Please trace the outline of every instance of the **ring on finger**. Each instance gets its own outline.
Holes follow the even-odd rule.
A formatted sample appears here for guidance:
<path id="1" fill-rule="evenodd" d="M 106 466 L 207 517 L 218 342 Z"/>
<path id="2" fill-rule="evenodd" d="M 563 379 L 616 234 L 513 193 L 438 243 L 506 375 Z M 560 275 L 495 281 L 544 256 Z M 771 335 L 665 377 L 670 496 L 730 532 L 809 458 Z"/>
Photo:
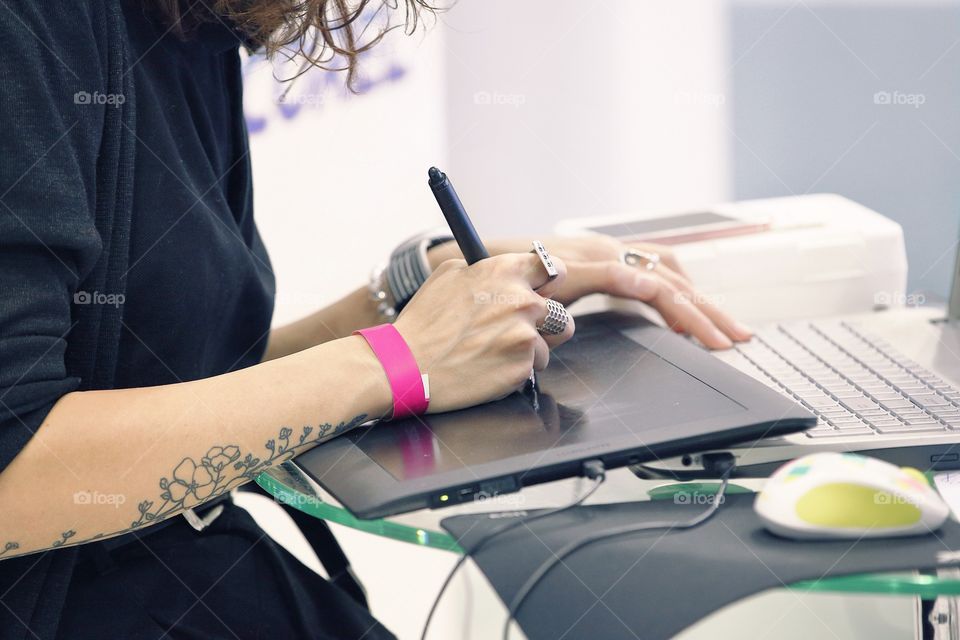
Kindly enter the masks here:
<path id="1" fill-rule="evenodd" d="M 569 321 L 569 316 L 564 306 L 560 303 L 551 299 L 546 299 L 547 310 L 547 314 L 544 320 L 540 325 L 536 327 L 541 334 L 548 335 L 558 335 L 564 333 Z"/>
<path id="2" fill-rule="evenodd" d="M 538 240 L 533 240 L 532 243 L 533 248 L 530 252 L 537 255 L 546 272 L 548 277 L 547 281 L 544 285 L 540 285 L 541 287 L 553 280 L 559 275 L 559 273 L 549 253 L 543 244 L 543 243 Z"/>
<path id="3" fill-rule="evenodd" d="M 631 248 L 627 248 L 623 253 L 622 260 L 626 265 L 640 268 L 644 268 L 651 271 L 655 269 L 661 261 L 661 257 L 659 253 Z"/>

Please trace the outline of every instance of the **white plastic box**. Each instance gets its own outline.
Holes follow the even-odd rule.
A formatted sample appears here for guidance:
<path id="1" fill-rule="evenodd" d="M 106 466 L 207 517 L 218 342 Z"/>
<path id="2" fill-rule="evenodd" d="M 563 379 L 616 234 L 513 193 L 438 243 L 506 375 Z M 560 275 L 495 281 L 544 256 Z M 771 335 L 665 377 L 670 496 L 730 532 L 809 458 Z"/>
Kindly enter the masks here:
<path id="1" fill-rule="evenodd" d="M 879 307 L 897 307 L 912 302 L 906 297 L 907 263 L 902 228 L 891 220 L 840 195 L 818 194 L 737 202 L 711 207 L 705 210 L 763 226 L 767 229 L 741 235 L 672 244 L 673 250 L 701 292 L 743 321 L 754 323 L 870 311 Z M 686 213 L 660 211 L 568 220 L 560 223 L 556 231 L 562 235 L 592 233 L 592 228 L 613 224 L 673 217 Z M 602 299 L 585 300 L 575 311 L 591 311 L 623 304 Z"/>

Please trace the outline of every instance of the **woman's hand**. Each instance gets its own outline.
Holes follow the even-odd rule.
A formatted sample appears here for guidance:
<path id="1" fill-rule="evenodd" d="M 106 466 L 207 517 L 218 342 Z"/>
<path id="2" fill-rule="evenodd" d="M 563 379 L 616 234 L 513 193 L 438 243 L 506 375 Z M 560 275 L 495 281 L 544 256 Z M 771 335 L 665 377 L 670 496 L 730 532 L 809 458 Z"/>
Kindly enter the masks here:
<path id="1" fill-rule="evenodd" d="M 546 298 L 551 297 L 566 286 L 566 268 L 561 260 L 555 260 L 560 275 L 550 282 L 541 261 L 532 253 L 505 253 L 468 266 L 463 260 L 453 259 L 440 264 L 397 319 L 395 325 L 410 347 L 422 371 L 429 374 L 431 391 L 430 413 L 435 413 L 467 407 L 503 397 L 521 387 L 533 369 L 542 370 L 549 360 L 549 349 L 568 340 L 574 333 L 574 321 L 570 318 L 564 333 L 554 336 L 541 335 L 536 328 L 547 316 Z"/>
<path id="2" fill-rule="evenodd" d="M 589 294 L 601 293 L 644 302 L 656 309 L 671 328 L 694 336 L 710 349 L 731 348 L 733 341 L 746 341 L 753 335 L 750 329 L 739 323 L 695 290 L 669 247 L 640 243 L 624 244 L 609 236 L 593 235 L 581 237 L 555 237 L 542 239 L 550 254 L 565 261 L 569 274 L 554 296 L 560 303 L 569 304 Z M 659 254 L 662 261 L 652 270 L 627 265 L 622 260 L 623 253 L 629 247 Z M 487 243 L 491 253 L 529 251 L 530 242 L 523 240 L 501 240 Z M 431 250 L 431 260 L 439 260 L 457 253 L 456 243 L 447 243 Z"/>

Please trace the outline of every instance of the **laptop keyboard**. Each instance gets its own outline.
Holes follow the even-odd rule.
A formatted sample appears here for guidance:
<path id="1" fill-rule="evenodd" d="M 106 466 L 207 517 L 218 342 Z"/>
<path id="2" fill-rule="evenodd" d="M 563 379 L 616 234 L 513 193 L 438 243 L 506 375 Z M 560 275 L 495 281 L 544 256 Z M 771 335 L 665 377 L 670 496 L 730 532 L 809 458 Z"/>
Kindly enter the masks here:
<path id="1" fill-rule="evenodd" d="M 960 430 L 960 392 L 941 378 L 898 353 L 885 341 L 844 322 L 833 321 L 782 325 L 759 333 L 748 343 L 738 345 L 737 349 L 749 363 L 746 368 L 757 378 L 791 397 L 817 415 L 817 425 L 804 433 L 811 438 L 863 436 L 929 434 Z"/>

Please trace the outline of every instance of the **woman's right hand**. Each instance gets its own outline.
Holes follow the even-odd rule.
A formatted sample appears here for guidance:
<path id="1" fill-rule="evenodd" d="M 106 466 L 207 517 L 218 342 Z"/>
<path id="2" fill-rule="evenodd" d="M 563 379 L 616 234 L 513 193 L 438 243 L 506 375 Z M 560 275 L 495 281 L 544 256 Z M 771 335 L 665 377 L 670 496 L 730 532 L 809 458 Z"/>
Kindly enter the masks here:
<path id="1" fill-rule="evenodd" d="M 538 257 L 532 253 L 493 256 L 469 266 L 462 260 L 448 260 L 439 265 L 397 319 L 395 325 L 408 344 L 423 373 L 429 374 L 431 399 L 428 412 L 435 413 L 464 408 L 504 397 L 520 388 L 529 376 L 531 369 L 542 370 L 549 360 L 549 349 L 563 343 L 573 335 L 574 323 L 571 317 L 563 334 L 552 336 L 541 335 L 536 328 L 547 316 L 546 300 L 560 287 L 566 275 L 566 269 L 561 261 L 553 259 L 560 275 L 550 281 Z"/>

